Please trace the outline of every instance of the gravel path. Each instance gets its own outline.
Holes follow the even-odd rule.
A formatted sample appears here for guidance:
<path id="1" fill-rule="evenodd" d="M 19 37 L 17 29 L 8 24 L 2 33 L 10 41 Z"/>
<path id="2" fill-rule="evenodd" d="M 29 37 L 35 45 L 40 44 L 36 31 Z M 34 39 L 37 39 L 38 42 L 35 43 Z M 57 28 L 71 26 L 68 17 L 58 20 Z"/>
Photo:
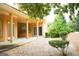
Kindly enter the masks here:
<path id="1" fill-rule="evenodd" d="M 6 51 L 2 53 L 0 53 L 1 57 L 2 55 L 7 56 L 56 56 L 60 54 L 54 47 L 52 47 L 48 44 L 48 40 L 47 40 L 44 38 L 38 38 L 34 40 L 29 43 L 26 43 L 25 45 L 12 49 L 8 51 Z"/>

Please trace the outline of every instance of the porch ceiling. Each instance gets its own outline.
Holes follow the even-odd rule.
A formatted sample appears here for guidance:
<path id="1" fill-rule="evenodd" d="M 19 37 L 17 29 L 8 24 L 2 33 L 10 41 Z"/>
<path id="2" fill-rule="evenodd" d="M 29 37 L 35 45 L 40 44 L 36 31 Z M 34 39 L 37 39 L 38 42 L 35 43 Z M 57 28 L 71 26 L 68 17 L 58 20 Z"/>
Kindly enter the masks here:
<path id="1" fill-rule="evenodd" d="M 18 18 L 18 22 L 21 23 L 27 23 L 25 22 L 29 19 Z"/>
<path id="2" fill-rule="evenodd" d="M 9 15 L 9 13 L 4 10 L 0 8 L 0 14 L 7 15 Z"/>
<path id="3" fill-rule="evenodd" d="M 32 20 L 28 20 L 30 26 L 35 27 L 37 26 L 37 21 L 38 21 L 38 26 L 42 26 L 42 25 L 44 21 L 42 20 Z"/>
<path id="4" fill-rule="evenodd" d="M 38 21 L 40 25 L 41 24 L 45 21 L 43 20 L 35 20 L 25 19 L 19 19 L 21 18 L 17 19 L 20 21 L 17 22 L 22 23 L 26 23 L 28 20 L 28 23 L 32 25 L 36 25 L 37 23 L 37 21 Z"/>
<path id="5" fill-rule="evenodd" d="M 45 21 L 43 20 L 36 20 L 34 19 L 35 20 L 31 19 L 33 20 L 28 20 L 29 23 L 37 23 L 37 21 L 40 23 L 43 23 Z"/>
<path id="6" fill-rule="evenodd" d="M 33 23 L 29 23 L 29 26 L 33 27 L 37 27 L 37 24 Z M 38 24 L 39 27 L 43 25 L 42 24 Z"/>
<path id="7" fill-rule="evenodd" d="M 8 15 L 11 13 L 14 15 L 16 15 L 16 16 L 21 18 L 24 19 L 28 19 L 28 16 L 20 11 L 6 4 L 2 3 L 0 5 L 0 13 L 4 13 Z"/>

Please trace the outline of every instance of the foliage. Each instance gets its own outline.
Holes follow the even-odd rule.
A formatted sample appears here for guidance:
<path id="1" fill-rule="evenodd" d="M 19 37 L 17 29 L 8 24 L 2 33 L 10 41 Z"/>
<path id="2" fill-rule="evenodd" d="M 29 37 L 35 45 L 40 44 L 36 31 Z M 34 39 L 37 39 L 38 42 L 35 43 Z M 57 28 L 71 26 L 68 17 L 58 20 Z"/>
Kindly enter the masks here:
<path id="1" fill-rule="evenodd" d="M 50 45 L 56 48 L 65 48 L 65 46 L 69 44 L 69 42 L 64 40 L 50 40 L 49 43 Z"/>
<path id="2" fill-rule="evenodd" d="M 62 35 L 65 35 L 72 31 L 70 27 L 69 29 L 69 27 L 66 23 L 65 19 L 61 11 L 56 15 L 54 23 L 52 23 L 49 27 L 48 31 L 49 35 L 54 37 L 55 36 L 62 37 Z"/>
<path id="3" fill-rule="evenodd" d="M 66 48 L 69 44 L 69 42 L 64 40 L 53 40 L 49 41 L 49 44 L 54 47 L 58 49 L 58 51 L 60 47 L 61 48 L 63 55 L 67 55 L 64 53 L 65 46 Z"/>
<path id="4" fill-rule="evenodd" d="M 79 31 L 79 11 L 76 17 L 76 30 Z"/>
<path id="5" fill-rule="evenodd" d="M 74 13 L 75 11 L 76 10 L 79 8 L 79 3 L 69 3 L 65 5 L 63 4 L 62 6 L 61 3 L 53 3 L 53 7 L 56 8 L 62 9 L 63 11 L 64 12 L 69 11 L 67 12 Z"/>
<path id="6" fill-rule="evenodd" d="M 70 27 L 72 32 L 76 31 L 77 26 L 76 21 L 76 20 L 72 21 L 69 21 L 68 24 L 69 28 Z"/>
<path id="7" fill-rule="evenodd" d="M 59 7 L 58 10 L 57 8 L 54 12 L 54 14 L 58 14 L 60 11 Z"/>
<path id="8" fill-rule="evenodd" d="M 55 10 L 55 13 L 59 12 L 58 11 L 58 9 L 62 10 L 63 13 L 70 13 L 70 20 L 72 20 L 72 17 L 75 13 L 75 9 L 76 11 L 79 7 L 79 3 L 73 3 L 63 4 L 63 5 L 60 3 L 35 3 L 37 4 L 33 3 L 19 3 L 19 9 L 23 11 L 26 11 L 27 13 L 30 17 L 39 18 L 43 18 L 43 17 L 48 15 L 52 7 L 55 8 L 59 8 Z"/>
<path id="9" fill-rule="evenodd" d="M 79 7 L 79 3 L 69 3 L 65 5 L 61 5 L 61 3 L 53 3 L 53 7 L 56 8 L 58 8 L 62 10 L 64 14 L 65 12 L 68 13 L 69 11 L 70 15 L 70 20 L 72 20 L 72 17 L 75 13 L 75 9 L 76 11 Z"/>
<path id="10" fill-rule="evenodd" d="M 23 11 L 26 11 L 29 16 L 33 18 L 33 17 L 36 18 L 41 18 L 42 20 L 43 17 L 48 15 L 51 9 L 52 4 L 46 3 L 19 3 L 19 9 Z"/>

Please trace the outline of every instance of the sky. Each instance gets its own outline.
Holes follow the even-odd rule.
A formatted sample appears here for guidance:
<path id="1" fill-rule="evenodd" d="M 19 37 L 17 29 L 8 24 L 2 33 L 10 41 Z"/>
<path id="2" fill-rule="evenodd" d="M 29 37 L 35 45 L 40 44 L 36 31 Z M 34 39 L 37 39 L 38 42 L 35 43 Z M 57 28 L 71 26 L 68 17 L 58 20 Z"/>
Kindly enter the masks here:
<path id="1" fill-rule="evenodd" d="M 53 22 L 55 18 L 54 10 L 55 10 L 53 7 L 52 9 L 49 14 L 49 15 L 44 18 L 48 21 L 46 22 L 50 23 Z M 64 16 L 67 22 L 69 22 L 69 14 L 68 13 L 64 13 Z"/>
<path id="2" fill-rule="evenodd" d="M 53 22 L 55 18 L 54 10 L 56 9 L 52 8 L 48 16 L 44 17 L 45 20 L 49 23 Z M 9 5 L 13 7 L 18 9 L 18 5 L 14 3 L 6 3 Z M 69 14 L 65 13 L 64 15 L 67 22 L 69 21 Z M 68 4 L 66 3 L 62 3 L 62 5 L 64 4 Z"/>

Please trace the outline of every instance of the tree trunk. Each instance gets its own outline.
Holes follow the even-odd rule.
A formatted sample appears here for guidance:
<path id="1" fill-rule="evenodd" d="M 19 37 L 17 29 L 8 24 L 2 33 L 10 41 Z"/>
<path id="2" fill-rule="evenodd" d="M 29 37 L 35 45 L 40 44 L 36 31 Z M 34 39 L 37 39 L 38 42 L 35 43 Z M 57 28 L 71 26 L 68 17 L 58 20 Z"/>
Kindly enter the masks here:
<path id="1" fill-rule="evenodd" d="M 60 49 L 62 50 L 62 56 L 66 56 L 66 54 L 64 52 L 64 48 Z"/>

